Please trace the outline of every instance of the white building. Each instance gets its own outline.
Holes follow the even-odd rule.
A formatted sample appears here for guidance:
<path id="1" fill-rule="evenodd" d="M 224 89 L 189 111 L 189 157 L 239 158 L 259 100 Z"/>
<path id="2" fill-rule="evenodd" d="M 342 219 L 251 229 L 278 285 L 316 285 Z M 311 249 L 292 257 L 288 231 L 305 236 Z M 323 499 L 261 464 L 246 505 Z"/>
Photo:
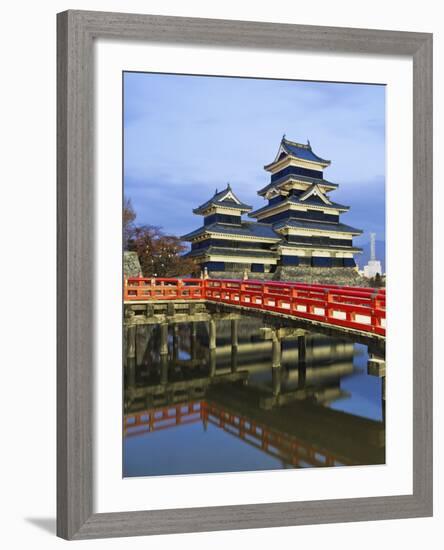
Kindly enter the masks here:
<path id="1" fill-rule="evenodd" d="M 382 269 L 381 262 L 376 259 L 375 246 L 375 242 L 376 234 L 371 232 L 370 237 L 370 259 L 367 265 L 364 266 L 363 272 L 363 276 L 369 278 L 374 278 L 377 274 L 382 275 Z"/>

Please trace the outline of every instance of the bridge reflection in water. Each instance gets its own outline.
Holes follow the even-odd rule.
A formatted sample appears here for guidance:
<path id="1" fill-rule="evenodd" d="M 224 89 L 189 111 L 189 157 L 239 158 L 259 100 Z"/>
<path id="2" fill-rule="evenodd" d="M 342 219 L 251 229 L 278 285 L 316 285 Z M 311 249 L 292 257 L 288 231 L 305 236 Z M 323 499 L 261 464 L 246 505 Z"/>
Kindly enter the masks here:
<path id="1" fill-rule="evenodd" d="M 189 316 L 156 318 L 142 321 L 131 318 L 125 322 L 124 476 L 137 476 L 373 464 L 385 463 L 385 370 L 370 362 L 366 345 L 328 335 L 308 333 L 306 329 L 267 326 L 259 319 L 237 314 L 225 314 L 202 311 Z"/>

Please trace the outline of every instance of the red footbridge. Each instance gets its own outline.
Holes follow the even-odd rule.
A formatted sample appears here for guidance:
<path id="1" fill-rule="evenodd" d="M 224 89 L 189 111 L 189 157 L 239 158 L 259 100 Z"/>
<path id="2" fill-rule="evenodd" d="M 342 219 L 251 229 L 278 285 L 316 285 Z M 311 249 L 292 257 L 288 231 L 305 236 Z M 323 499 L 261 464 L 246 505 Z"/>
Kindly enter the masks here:
<path id="1" fill-rule="evenodd" d="M 148 278 L 139 277 L 125 279 L 124 290 L 124 303 L 171 301 L 202 301 L 223 304 L 249 311 L 257 310 L 289 318 L 297 318 L 312 322 L 374 335 L 385 338 L 386 329 L 386 298 L 385 289 L 381 289 L 288 282 L 245 280 L 184 278 Z"/>

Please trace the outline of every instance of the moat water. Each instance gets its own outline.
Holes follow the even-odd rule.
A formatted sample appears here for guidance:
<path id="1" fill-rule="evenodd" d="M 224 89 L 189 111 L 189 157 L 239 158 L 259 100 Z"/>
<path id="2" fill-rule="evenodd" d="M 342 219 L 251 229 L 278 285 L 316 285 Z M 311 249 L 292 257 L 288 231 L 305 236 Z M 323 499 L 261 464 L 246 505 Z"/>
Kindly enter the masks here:
<path id="1" fill-rule="evenodd" d="M 385 463 L 385 415 L 384 378 L 368 374 L 368 351 L 366 346 L 349 340 L 313 333 L 302 335 L 295 328 L 279 335 L 280 367 L 274 358 L 269 329 L 265 330 L 259 319 L 243 316 L 238 320 L 216 320 L 216 349 L 210 350 L 209 322 L 188 322 L 164 327 L 140 324 L 134 327 L 135 336 L 132 357 L 124 359 L 124 410 L 123 477 L 243 471 L 274 470 L 286 468 L 327 467 Z"/>

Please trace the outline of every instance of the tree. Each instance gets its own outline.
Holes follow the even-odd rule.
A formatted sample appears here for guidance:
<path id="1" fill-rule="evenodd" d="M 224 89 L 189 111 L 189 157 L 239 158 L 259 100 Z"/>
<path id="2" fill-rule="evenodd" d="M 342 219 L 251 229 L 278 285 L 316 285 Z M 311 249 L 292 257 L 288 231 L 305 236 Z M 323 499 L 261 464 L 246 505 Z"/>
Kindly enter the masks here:
<path id="1" fill-rule="evenodd" d="M 376 273 L 374 280 L 375 287 L 379 287 L 383 286 L 382 279 L 380 273 Z"/>
<path id="2" fill-rule="evenodd" d="M 189 275 L 196 271 L 196 264 L 192 259 L 183 257 L 182 253 L 186 251 L 186 247 L 178 237 L 164 234 L 162 230 L 158 227 L 147 225 L 141 226 L 134 226 L 131 232 L 131 236 L 128 241 L 128 249 L 137 253 L 141 266 L 144 277 L 158 276 L 159 277 L 172 277 L 184 275 Z"/>
<path id="3" fill-rule="evenodd" d="M 136 218 L 136 214 L 132 205 L 130 198 L 125 198 L 123 208 L 123 247 L 125 251 L 128 247 L 128 243 L 132 236 L 134 229 L 135 229 L 134 222 Z"/>
<path id="4" fill-rule="evenodd" d="M 369 286 L 375 288 L 385 287 L 384 280 L 380 273 L 375 273 L 377 274 L 373 277 L 369 279 Z"/>

